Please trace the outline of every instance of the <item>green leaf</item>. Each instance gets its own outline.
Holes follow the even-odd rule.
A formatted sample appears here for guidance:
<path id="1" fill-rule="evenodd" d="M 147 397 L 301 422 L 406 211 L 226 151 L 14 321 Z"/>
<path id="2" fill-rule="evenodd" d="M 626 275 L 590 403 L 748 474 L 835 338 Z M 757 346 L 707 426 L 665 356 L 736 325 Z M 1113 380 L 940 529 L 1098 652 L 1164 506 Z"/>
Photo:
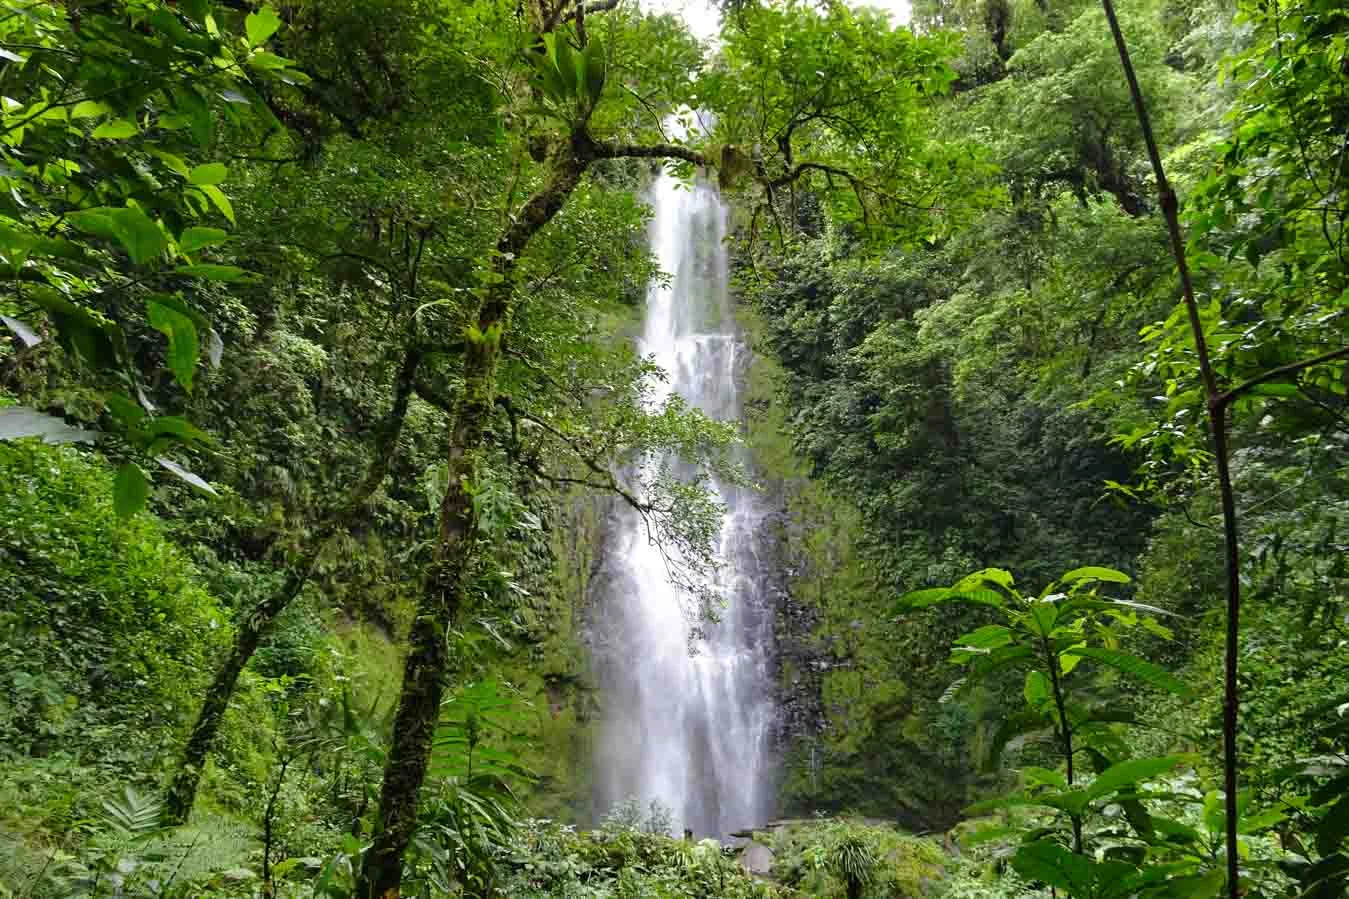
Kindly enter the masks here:
<path id="1" fill-rule="evenodd" d="M 897 610 L 919 609 L 942 603 L 950 598 L 953 591 L 947 587 L 929 588 L 909 592 L 899 598 L 897 605 Z"/>
<path id="2" fill-rule="evenodd" d="M 233 208 L 229 198 L 215 185 L 199 185 L 200 189 L 212 202 L 231 224 L 235 224 L 235 218 Z"/>
<path id="3" fill-rule="evenodd" d="M 1028 705 L 1037 710 L 1050 700 L 1052 689 L 1049 678 L 1042 672 L 1038 670 L 1031 670 L 1027 674 L 1023 690 L 1024 697 Z"/>
<path id="4" fill-rule="evenodd" d="M 533 66 L 539 77 L 538 85 L 545 96 L 560 101 L 566 98 L 566 89 L 553 60 L 551 53 L 540 53 L 531 51 L 528 55 Z M 545 44 L 549 45 L 555 36 L 551 34 L 545 36 Z M 554 114 L 552 110 L 548 110 L 548 114 Z"/>
<path id="5" fill-rule="evenodd" d="M 271 6 L 265 6 L 261 9 L 248 15 L 245 20 L 245 28 L 248 45 L 255 47 L 264 43 L 278 30 L 282 23 L 281 18 Z"/>
<path id="6" fill-rule="evenodd" d="M 1026 619 L 1032 624 L 1031 631 L 1038 636 L 1047 636 L 1052 632 L 1059 616 L 1059 608 L 1051 602 L 1039 601 L 1031 605 L 1030 613 Z"/>
<path id="7" fill-rule="evenodd" d="M 955 589 L 961 590 L 982 585 L 986 583 L 990 583 L 1011 591 L 1015 583 L 1013 575 L 1008 570 L 997 568 L 987 568 L 968 575 L 955 585 Z"/>
<path id="8" fill-rule="evenodd" d="M 598 103 L 605 85 L 607 74 L 607 59 L 604 46 L 599 36 L 591 36 L 585 51 L 585 61 L 584 84 L 586 92 L 592 107 Z"/>
<path id="9" fill-rule="evenodd" d="M 1044 839 L 1021 846 L 1010 862 L 1018 873 L 1029 880 L 1039 881 L 1078 896 L 1090 896 L 1095 879 L 1094 865 L 1086 856 L 1074 853 L 1059 844 Z"/>
<path id="10" fill-rule="evenodd" d="M 103 123 L 96 127 L 92 133 L 92 137 L 96 139 L 103 139 L 116 140 L 129 138 L 137 134 L 139 130 L 135 123 L 124 119 L 114 119 Z"/>
<path id="11" fill-rule="evenodd" d="M 253 274 L 241 268 L 232 265 L 212 264 L 192 264 L 178 267 L 174 270 L 176 274 L 216 281 L 231 282 L 250 280 L 254 278 Z"/>
<path id="12" fill-rule="evenodd" d="M 1027 659 L 1033 658 L 1034 654 L 1028 646 L 1015 644 L 995 649 L 988 653 L 972 657 L 972 670 L 971 677 L 983 677 L 996 671 Z"/>
<path id="13" fill-rule="evenodd" d="M 97 236 L 115 238 L 124 248 L 135 264 L 143 264 L 158 256 L 165 247 L 165 238 L 158 224 L 137 207 L 113 208 L 107 206 L 70 213 L 67 218 L 77 229 Z"/>
<path id="14" fill-rule="evenodd" d="M 183 159 L 178 155 L 156 148 L 149 148 L 147 152 L 159 159 L 172 171 L 184 178 L 188 178 L 190 174 L 190 170 Z"/>
<path id="15" fill-rule="evenodd" d="M 124 394 L 118 393 L 111 393 L 106 398 L 107 410 L 127 428 L 139 428 L 145 420 L 146 412 L 141 406 Z"/>
<path id="16" fill-rule="evenodd" d="M 1226 882 L 1226 874 L 1222 868 L 1216 868 L 1203 874 L 1169 879 L 1165 896 L 1169 899 L 1209 899 L 1223 894 L 1223 888 Z"/>
<path id="17" fill-rule="evenodd" d="M 193 377 L 199 353 L 199 342 L 196 328 L 191 318 L 177 310 L 154 300 L 146 300 L 150 324 L 169 338 L 167 363 L 175 378 L 186 390 L 191 391 Z"/>
<path id="18" fill-rule="evenodd" d="M 221 183 L 225 180 L 228 174 L 228 167 L 222 163 L 215 162 L 198 165 L 191 169 L 188 178 L 190 183 L 197 186 L 214 185 Z"/>
<path id="19" fill-rule="evenodd" d="M 556 34 L 552 46 L 554 62 L 567 95 L 576 95 L 578 86 L 577 70 L 570 44 L 565 35 Z"/>
<path id="20" fill-rule="evenodd" d="M 955 647 L 968 647 L 978 649 L 992 649 L 1010 644 L 1012 640 L 1012 634 L 1008 627 L 1000 625 L 987 625 L 965 634 L 955 640 Z"/>
<path id="21" fill-rule="evenodd" d="M 1182 764 L 1187 759 L 1182 754 L 1163 757 L 1132 759 L 1117 763 L 1100 774 L 1085 791 L 1088 799 L 1096 799 L 1114 792 L 1123 787 L 1132 785 L 1170 771 Z"/>
<path id="22" fill-rule="evenodd" d="M 1036 766 L 1028 766 L 1021 769 L 1021 774 L 1033 784 L 1046 784 L 1062 790 L 1067 790 L 1069 786 L 1065 776 L 1061 772 Z"/>
<path id="23" fill-rule="evenodd" d="M 206 247 L 215 245 L 225 242 L 229 236 L 227 232 L 218 228 L 199 226 L 193 226 L 184 230 L 178 240 L 179 248 L 185 254 L 193 253 Z"/>
<path id="24" fill-rule="evenodd" d="M 148 493 L 148 482 L 142 469 L 133 462 L 127 462 L 119 469 L 114 482 L 114 508 L 118 517 L 127 518 L 144 507 Z"/>
<path id="25" fill-rule="evenodd" d="M 101 116 L 111 112 L 110 108 L 104 104 L 97 101 L 89 100 L 78 102 L 71 111 L 70 116 L 73 119 L 91 118 Z"/>
<path id="26" fill-rule="evenodd" d="M 964 601 L 1001 608 L 1004 604 L 1004 597 L 994 590 L 980 589 L 928 588 L 906 594 L 900 598 L 897 609 L 902 610 L 923 608 L 948 601 Z"/>
<path id="27" fill-rule="evenodd" d="M 1071 652 L 1074 650 L 1086 646 L 1086 642 L 1081 642 L 1073 645 L 1067 650 L 1060 652 L 1059 657 L 1060 670 L 1065 676 L 1071 673 L 1081 661 L 1082 657 Z"/>
<path id="28" fill-rule="evenodd" d="M 1072 654 L 1096 660 L 1155 687 L 1183 696 L 1190 694 L 1190 689 L 1163 668 L 1125 652 L 1097 647 L 1081 647 L 1064 650 L 1065 655 Z"/>
<path id="29" fill-rule="evenodd" d="M 97 207 L 69 213 L 66 217 L 67 221 L 82 232 L 109 239 L 118 239 L 115 222 L 113 216 L 116 210 L 111 207 Z"/>
<path id="30" fill-rule="evenodd" d="M 211 439 L 210 435 L 193 425 L 187 419 L 180 416 L 161 416 L 152 420 L 146 428 L 148 434 L 153 438 L 171 437 L 182 443 L 189 444 L 195 443 L 199 444 L 210 443 Z"/>
<path id="31" fill-rule="evenodd" d="M 56 328 L 59 342 L 67 351 L 80 357 L 96 368 L 114 368 L 125 355 L 125 338 L 120 328 L 114 323 L 84 307 L 75 304 L 58 292 L 49 288 L 34 288 L 29 296 L 45 309 Z"/>
<path id="32" fill-rule="evenodd" d="M 1125 584 L 1131 582 L 1131 578 L 1125 573 L 1109 568 L 1094 566 L 1086 566 L 1069 571 L 1060 578 L 1060 584 L 1070 584 L 1086 580 Z"/>

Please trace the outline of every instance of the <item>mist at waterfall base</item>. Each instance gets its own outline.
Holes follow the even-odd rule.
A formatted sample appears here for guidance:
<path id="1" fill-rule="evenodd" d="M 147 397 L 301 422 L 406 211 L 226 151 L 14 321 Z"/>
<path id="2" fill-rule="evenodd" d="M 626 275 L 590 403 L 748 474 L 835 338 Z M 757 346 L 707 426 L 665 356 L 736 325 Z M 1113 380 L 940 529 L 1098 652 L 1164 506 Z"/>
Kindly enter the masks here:
<path id="1" fill-rule="evenodd" d="M 725 507 L 718 547 L 720 564 L 715 587 L 724 599 L 718 621 L 702 624 L 703 639 L 690 640 L 692 601 L 670 583 L 662 551 L 651 542 L 641 517 L 625 507 L 614 512 L 594 605 L 592 646 L 604 718 L 595 761 L 595 801 L 600 814 L 632 798 L 646 807 L 654 800 L 671 813 L 671 829 L 718 837 L 765 822 L 773 809 L 770 735 L 774 713 L 771 684 L 773 610 L 760 589 L 766 578 L 756 551 L 756 530 L 764 515 L 763 500 L 752 489 L 716 483 L 717 498 Z M 690 186 L 663 172 L 651 188 L 650 245 L 669 281 L 650 286 L 641 349 L 669 374 L 658 403 L 672 391 L 716 420 L 740 421 L 742 410 L 737 384 L 750 357 L 736 326 L 729 294 L 725 209 L 714 187 L 699 181 Z"/>

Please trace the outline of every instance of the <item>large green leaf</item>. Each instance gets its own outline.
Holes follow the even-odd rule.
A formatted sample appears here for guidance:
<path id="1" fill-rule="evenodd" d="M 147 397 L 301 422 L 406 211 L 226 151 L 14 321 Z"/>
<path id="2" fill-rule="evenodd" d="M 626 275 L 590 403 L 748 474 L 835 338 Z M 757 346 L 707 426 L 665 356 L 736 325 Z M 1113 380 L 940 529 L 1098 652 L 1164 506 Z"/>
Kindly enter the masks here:
<path id="1" fill-rule="evenodd" d="M 278 30 L 282 23 L 280 16 L 271 6 L 264 6 L 259 10 L 248 15 L 245 20 L 245 28 L 249 45 L 255 47 L 264 43 Z"/>
<path id="2" fill-rule="evenodd" d="M 1018 873 L 1029 880 L 1039 881 L 1077 896 L 1086 897 L 1091 896 L 1096 877 L 1092 861 L 1052 841 L 1040 840 L 1021 846 L 1010 862 Z"/>
<path id="3" fill-rule="evenodd" d="M 1075 647 L 1063 651 L 1063 655 L 1077 655 L 1098 661 L 1155 687 L 1180 695 L 1190 695 L 1190 689 L 1163 668 L 1126 652 L 1098 647 Z"/>
<path id="4" fill-rule="evenodd" d="M 148 482 L 142 469 L 133 462 L 127 462 L 119 469 L 114 482 L 114 508 L 117 515 L 124 518 L 128 517 L 143 508 L 148 494 Z"/>
<path id="5" fill-rule="evenodd" d="M 989 650 L 1010 644 L 1012 640 L 1012 634 L 1008 627 L 1000 625 L 986 625 L 963 635 L 955 640 L 955 645 L 957 649 L 964 647 L 982 650 Z"/>
<path id="6" fill-rule="evenodd" d="M 72 225 L 82 231 L 102 237 L 116 239 L 124 248 L 135 264 L 142 264 L 158 256 L 165 246 L 165 238 L 157 223 L 137 207 L 114 208 L 110 207 L 100 207 L 71 213 L 66 218 Z"/>
<path id="7" fill-rule="evenodd" d="M 1027 703 L 1031 708 L 1039 710 L 1050 700 L 1052 693 L 1051 683 L 1048 677 L 1042 672 L 1038 670 L 1031 670 L 1027 675 L 1023 690 L 1024 697 Z"/>
<path id="8" fill-rule="evenodd" d="M 922 590 L 914 591 L 901 596 L 898 603 L 898 610 L 919 609 L 949 601 L 962 601 L 997 607 L 1004 606 L 1004 597 L 995 590 L 982 589 L 928 588 Z"/>
<path id="9" fill-rule="evenodd" d="M 1008 570 L 997 568 L 986 568 L 971 574 L 963 578 L 955 585 L 955 589 L 962 590 L 987 584 L 993 584 L 1010 591 L 1014 588 L 1015 581 L 1013 575 Z"/>
<path id="10" fill-rule="evenodd" d="M 178 239 L 179 249 L 186 254 L 190 254 L 206 247 L 219 244 L 225 242 L 229 236 L 227 232 L 217 228 L 198 226 L 194 226 L 186 228 Z"/>
<path id="11" fill-rule="evenodd" d="M 255 280 L 255 275 L 237 266 L 205 263 L 176 267 L 174 273 L 191 277 L 226 282 L 233 282 Z"/>
<path id="12" fill-rule="evenodd" d="M 159 416 L 150 421 L 146 426 L 146 432 L 153 438 L 170 438 L 183 443 L 208 444 L 212 442 L 211 436 L 181 416 Z"/>
<path id="13" fill-rule="evenodd" d="M 555 34 L 552 48 L 554 61 L 567 95 L 576 95 L 578 87 L 578 81 L 577 70 L 571 46 L 565 34 Z"/>
<path id="14" fill-rule="evenodd" d="M 1085 792 L 1089 800 L 1097 799 L 1144 780 L 1151 779 L 1174 769 L 1185 761 L 1186 757 L 1182 755 L 1130 759 L 1113 765 L 1100 774 L 1087 788 Z"/>
<path id="15" fill-rule="evenodd" d="M 91 310 L 73 303 L 58 291 L 48 288 L 33 288 L 28 296 L 45 309 L 56 328 L 59 342 L 68 351 L 80 357 L 96 368 L 111 368 L 117 366 L 120 358 L 125 358 L 125 338 L 120 328 L 114 323 Z"/>
<path id="16" fill-rule="evenodd" d="M 186 390 L 191 390 L 200 349 L 196 327 L 190 317 L 154 299 L 147 301 L 148 318 L 152 326 L 168 337 L 167 363 L 175 378 Z"/>
<path id="17" fill-rule="evenodd" d="M 96 139 L 118 140 L 131 137 L 139 133 L 139 129 L 135 123 L 124 119 L 114 119 L 101 124 L 94 129 L 91 136 Z"/>
<path id="18" fill-rule="evenodd" d="M 603 43 L 598 36 L 592 36 L 584 52 L 585 62 L 584 86 L 592 107 L 598 103 L 605 85 L 607 74 L 607 60 Z"/>
<path id="19" fill-rule="evenodd" d="M 1024 618 L 1030 626 L 1030 630 L 1036 635 L 1042 637 L 1048 636 L 1053 630 L 1060 614 L 1059 608 L 1052 602 L 1042 600 L 1034 602 L 1030 609 L 1030 614 Z"/>
<path id="20" fill-rule="evenodd" d="M 228 168 L 222 163 L 205 163 L 194 167 L 190 170 L 188 178 L 190 183 L 197 186 L 216 185 L 222 183 L 228 175 Z"/>
<path id="21" fill-rule="evenodd" d="M 1063 584 L 1071 584 L 1081 581 L 1099 581 L 1124 584 L 1131 582 L 1131 578 L 1126 574 L 1114 569 L 1096 566 L 1087 566 L 1071 570 L 1063 575 L 1058 581 Z"/>
<path id="22" fill-rule="evenodd" d="M 235 224 L 235 216 L 231 201 L 216 185 L 200 185 L 199 189 L 203 192 L 231 224 Z"/>

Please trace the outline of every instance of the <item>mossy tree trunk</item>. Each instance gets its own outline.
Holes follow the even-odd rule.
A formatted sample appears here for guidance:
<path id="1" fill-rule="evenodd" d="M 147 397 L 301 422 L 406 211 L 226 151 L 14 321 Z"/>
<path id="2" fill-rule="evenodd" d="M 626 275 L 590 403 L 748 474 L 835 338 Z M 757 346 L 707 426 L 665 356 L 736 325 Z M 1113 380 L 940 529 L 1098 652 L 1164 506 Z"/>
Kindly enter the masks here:
<path id="1" fill-rule="evenodd" d="M 418 798 L 429 767 L 449 656 L 448 634 L 464 604 L 474 560 L 476 522 L 470 489 L 478 472 L 478 460 L 487 442 L 496 396 L 496 377 L 501 345 L 510 325 L 517 261 L 533 237 L 551 221 L 574 190 L 594 157 L 593 145 L 582 129 L 554 149 L 545 185 L 527 200 L 512 224 L 498 240 L 490 267 L 485 299 L 479 311 L 476 333 L 467 340 L 462 389 L 453 412 L 448 444 L 448 488 L 440 509 L 440 529 L 435 565 L 421 598 L 411 635 L 391 748 L 385 767 L 380 803 L 380 826 L 362 864 L 356 896 L 395 899 L 400 895 L 403 856 L 416 829 Z"/>

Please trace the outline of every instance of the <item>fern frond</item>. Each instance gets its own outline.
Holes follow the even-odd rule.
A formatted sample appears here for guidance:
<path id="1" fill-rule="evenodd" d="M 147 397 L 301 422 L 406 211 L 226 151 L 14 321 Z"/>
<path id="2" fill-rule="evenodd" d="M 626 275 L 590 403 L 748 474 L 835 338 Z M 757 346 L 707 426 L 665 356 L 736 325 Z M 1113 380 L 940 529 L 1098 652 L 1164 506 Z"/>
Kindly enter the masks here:
<path id="1" fill-rule="evenodd" d="M 161 822 L 163 809 L 162 802 L 153 796 L 143 795 L 129 786 L 124 789 L 122 797 L 106 800 L 102 804 L 104 813 L 102 822 L 107 830 L 125 839 L 141 839 L 159 832 L 163 829 Z"/>

